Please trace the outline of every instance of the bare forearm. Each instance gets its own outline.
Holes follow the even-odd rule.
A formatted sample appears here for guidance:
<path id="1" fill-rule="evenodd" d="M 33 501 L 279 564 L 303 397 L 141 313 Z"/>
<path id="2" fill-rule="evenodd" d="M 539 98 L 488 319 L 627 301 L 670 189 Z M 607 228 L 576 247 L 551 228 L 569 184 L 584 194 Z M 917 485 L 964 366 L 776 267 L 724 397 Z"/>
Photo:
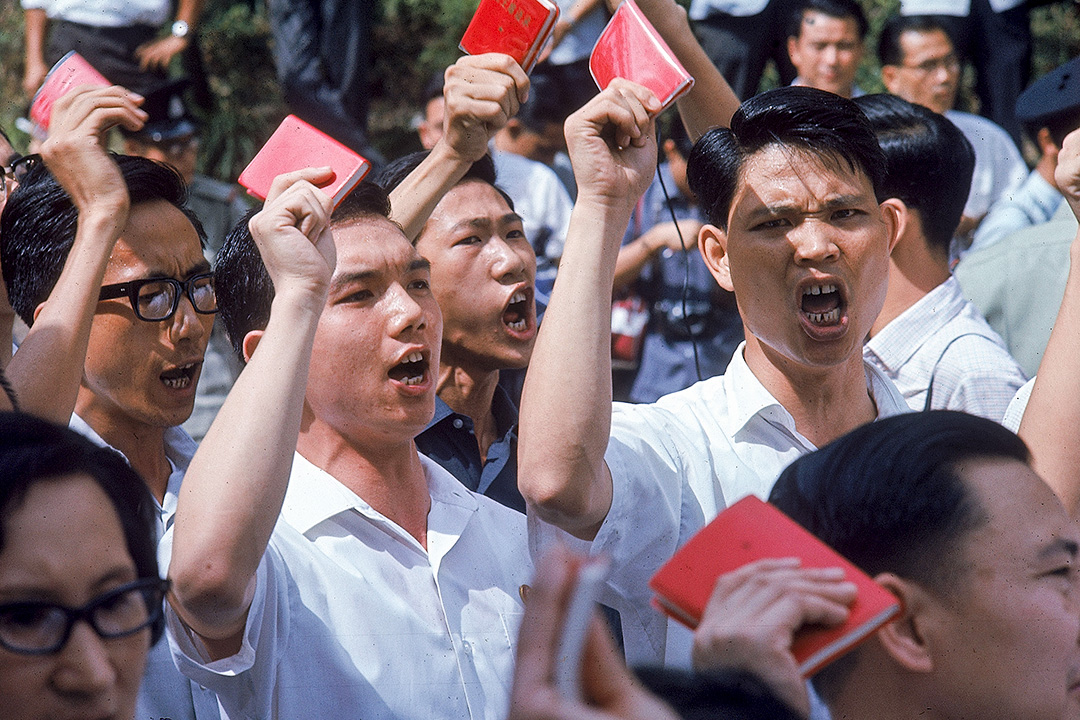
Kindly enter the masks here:
<path id="1" fill-rule="evenodd" d="M 275 298 L 269 323 L 256 351 L 235 384 L 190 465 L 183 485 L 176 517 L 170 573 L 174 581 L 174 605 L 186 624 L 205 638 L 227 638 L 242 628 L 251 597 L 254 574 L 267 546 L 285 495 L 299 431 L 313 338 L 321 304 L 316 300 L 297 302 L 280 295 Z"/>
<path id="2" fill-rule="evenodd" d="M 25 56 L 28 61 L 44 62 L 44 40 L 48 20 L 45 9 L 29 9 L 24 12 L 24 38 Z"/>
<path id="3" fill-rule="evenodd" d="M 186 22 L 190 28 L 194 29 L 198 21 L 204 6 L 205 0 L 178 0 L 175 20 Z"/>
<path id="4" fill-rule="evenodd" d="M 645 266 L 662 246 L 656 244 L 656 236 L 646 233 L 632 242 L 620 248 L 617 258 L 614 271 L 613 288 L 618 290 L 638 279 Z"/>
<path id="5" fill-rule="evenodd" d="M 431 213 L 442 198 L 465 174 L 471 165 L 470 161 L 454 153 L 444 142 L 440 141 L 424 161 L 395 188 L 390 193 L 390 197 L 393 219 L 401 225 L 407 237 L 414 242 Z"/>

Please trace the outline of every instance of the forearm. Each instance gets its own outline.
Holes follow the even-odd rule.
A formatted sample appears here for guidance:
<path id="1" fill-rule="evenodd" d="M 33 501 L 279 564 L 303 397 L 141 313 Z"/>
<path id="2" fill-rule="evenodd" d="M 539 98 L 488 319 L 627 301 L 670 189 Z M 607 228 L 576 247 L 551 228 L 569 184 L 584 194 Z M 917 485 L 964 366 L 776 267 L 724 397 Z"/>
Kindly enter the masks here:
<path id="1" fill-rule="evenodd" d="M 694 87 L 677 101 L 681 118 L 691 138 L 695 140 L 711 127 L 718 126 L 728 127 L 732 116 L 738 108 L 740 101 L 707 55 L 693 34 L 685 11 L 672 0 L 638 0 L 638 5 L 696 82 Z"/>
<path id="2" fill-rule="evenodd" d="M 662 247 L 655 232 L 655 227 L 632 242 L 621 247 L 618 254 L 614 270 L 613 289 L 617 291 L 638 279 L 643 269 Z"/>
<path id="3" fill-rule="evenodd" d="M 17 394 L 22 410 L 63 425 L 67 424 L 74 409 L 81 381 L 91 327 L 105 270 L 122 224 L 117 225 L 117 217 L 126 217 L 127 208 L 124 204 L 121 209 L 107 208 L 80 213 L 74 242 L 59 278 L 26 337 L 5 371 Z M 10 346 L 10 332 L 2 340 Z"/>
<path id="4" fill-rule="evenodd" d="M 322 303 L 315 299 L 300 299 L 277 295 L 266 330 L 248 365 L 241 373 L 189 467 L 183 484 L 176 516 L 170 574 L 174 581 L 173 605 L 189 627 L 205 638 L 227 638 L 242 630 L 253 591 L 254 576 L 278 518 L 288 484 L 302 414 L 312 343 Z"/>
<path id="5" fill-rule="evenodd" d="M 1075 372 L 1075 359 L 1080 356 L 1080 232 L 1070 250 L 1071 266 L 1062 303 L 1041 363 L 1031 395 L 1018 432 L 1031 449 L 1034 470 L 1056 491 L 1069 513 L 1076 514 L 1080 507 L 1080 442 L 1074 430 L 1080 422 L 1080 373 Z"/>
<path id="6" fill-rule="evenodd" d="M 407 237 L 412 241 L 416 239 L 434 208 L 442 198 L 465 174 L 471 166 L 471 161 L 454 152 L 446 143 L 441 140 L 432 150 L 428 157 L 395 188 L 389 193 L 393 219 L 401 225 Z"/>
<path id="7" fill-rule="evenodd" d="M 594 536 L 611 503 L 611 479 L 603 458 L 610 432 L 612 394 L 610 360 L 610 296 L 620 238 L 629 215 L 579 201 L 572 215 L 558 278 L 530 363 L 523 392 L 518 453 L 520 491 L 542 518 L 586 540 Z"/>
<path id="8" fill-rule="evenodd" d="M 185 21 L 191 29 L 195 28 L 201 15 L 205 0 L 178 0 L 175 21 Z"/>
<path id="9" fill-rule="evenodd" d="M 24 45 L 26 62 L 44 63 L 44 45 L 46 29 L 48 20 L 45 9 L 36 8 L 25 10 L 24 15 Z"/>

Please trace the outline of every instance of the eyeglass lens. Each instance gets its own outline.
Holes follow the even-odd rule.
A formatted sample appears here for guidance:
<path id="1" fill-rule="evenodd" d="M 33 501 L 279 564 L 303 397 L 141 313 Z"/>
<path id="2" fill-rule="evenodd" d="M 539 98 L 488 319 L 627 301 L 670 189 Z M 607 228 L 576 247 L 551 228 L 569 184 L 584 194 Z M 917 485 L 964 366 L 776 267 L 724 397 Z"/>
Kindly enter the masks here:
<path id="1" fill-rule="evenodd" d="M 175 313 L 182 287 L 186 289 L 190 300 L 197 311 L 207 313 L 215 312 L 217 308 L 212 275 L 193 277 L 182 284 L 176 280 L 164 279 L 147 282 L 140 287 L 138 293 L 138 314 L 145 320 L 163 320 Z"/>

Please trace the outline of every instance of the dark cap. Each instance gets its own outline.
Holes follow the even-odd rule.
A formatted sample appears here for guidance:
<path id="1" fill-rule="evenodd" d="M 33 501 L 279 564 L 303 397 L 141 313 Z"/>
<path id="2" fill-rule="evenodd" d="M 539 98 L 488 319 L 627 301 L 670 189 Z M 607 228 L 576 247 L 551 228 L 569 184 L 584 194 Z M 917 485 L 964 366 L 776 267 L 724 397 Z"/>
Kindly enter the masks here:
<path id="1" fill-rule="evenodd" d="M 144 142 L 159 143 L 166 143 L 196 134 L 198 129 L 194 120 L 189 114 L 182 98 L 182 91 L 191 83 L 186 77 L 176 80 L 172 80 L 144 94 L 145 101 L 141 108 L 150 116 L 143 128 L 137 132 L 122 131 L 126 137 Z"/>
<path id="2" fill-rule="evenodd" d="M 1030 126 L 1044 126 L 1062 116 L 1074 115 L 1080 124 L 1080 56 L 1062 65 L 1043 76 L 1029 86 L 1019 97 L 1016 103 L 1016 117 L 1023 123 Z"/>

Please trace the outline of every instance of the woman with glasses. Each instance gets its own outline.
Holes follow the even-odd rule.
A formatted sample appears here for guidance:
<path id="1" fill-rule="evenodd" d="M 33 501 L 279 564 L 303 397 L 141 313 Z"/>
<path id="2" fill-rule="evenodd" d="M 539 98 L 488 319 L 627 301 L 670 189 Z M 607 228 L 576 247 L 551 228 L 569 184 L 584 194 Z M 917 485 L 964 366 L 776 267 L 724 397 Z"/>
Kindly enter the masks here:
<path id="1" fill-rule="evenodd" d="M 58 720 L 92 718 L 132 719 L 148 650 L 162 633 L 162 601 L 168 582 L 159 578 L 156 559 L 155 506 L 142 480 L 116 453 L 97 446 L 69 430 L 26 415 L 0 412 L 0 706 L 3 717 L 13 720 Z"/>

